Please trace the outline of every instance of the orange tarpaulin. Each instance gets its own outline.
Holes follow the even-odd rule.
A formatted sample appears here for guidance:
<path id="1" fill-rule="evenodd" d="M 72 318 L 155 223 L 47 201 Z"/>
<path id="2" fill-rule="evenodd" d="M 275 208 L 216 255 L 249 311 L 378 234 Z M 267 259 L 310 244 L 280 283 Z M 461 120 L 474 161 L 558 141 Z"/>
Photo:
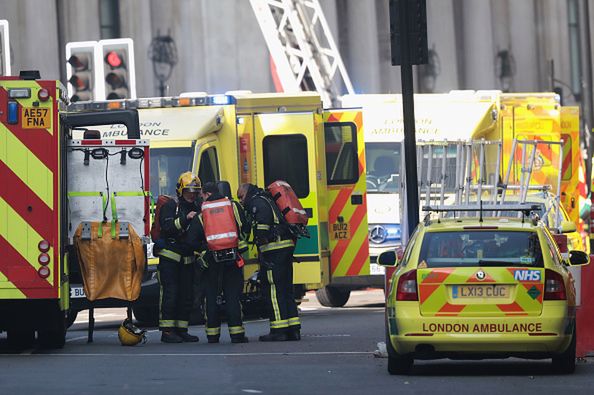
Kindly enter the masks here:
<path id="1" fill-rule="evenodd" d="M 112 239 L 110 222 L 91 222 L 91 239 L 83 239 L 83 224 L 81 223 L 75 232 L 74 241 L 78 255 L 86 296 L 91 301 L 100 299 L 113 298 L 130 301 L 136 300 L 140 294 L 141 284 L 145 263 L 145 257 L 141 239 L 130 224 L 128 227 L 129 237 L 121 238 L 117 235 Z M 102 237 L 98 237 L 100 225 L 102 229 Z"/>

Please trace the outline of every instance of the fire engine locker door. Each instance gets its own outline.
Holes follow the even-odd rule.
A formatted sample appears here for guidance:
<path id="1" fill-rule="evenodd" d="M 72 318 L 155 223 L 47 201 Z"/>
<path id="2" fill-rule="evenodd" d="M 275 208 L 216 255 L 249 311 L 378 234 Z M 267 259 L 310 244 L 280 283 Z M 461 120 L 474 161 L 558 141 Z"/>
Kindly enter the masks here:
<path id="1" fill-rule="evenodd" d="M 298 240 L 295 252 L 296 259 L 302 263 L 295 266 L 295 283 L 321 283 L 320 261 L 322 254 L 326 249 L 320 240 L 327 239 L 326 234 L 320 232 L 320 203 L 323 199 L 319 195 L 323 172 L 319 164 L 315 129 L 320 123 L 321 117 L 317 123 L 314 117 L 319 116 L 313 113 L 276 113 L 272 114 L 259 114 L 254 116 L 254 134 L 257 174 L 257 185 L 263 188 L 277 180 L 284 180 L 291 185 L 309 216 L 308 227 L 310 238 L 302 238 Z"/>
<path id="2" fill-rule="evenodd" d="M 368 232 L 366 188 L 365 155 L 362 122 L 362 114 L 360 110 L 351 110 L 341 111 L 333 110 L 324 112 L 324 128 L 326 167 L 328 191 L 327 198 L 331 272 L 332 278 L 347 276 L 370 275 L 370 270 Z"/>

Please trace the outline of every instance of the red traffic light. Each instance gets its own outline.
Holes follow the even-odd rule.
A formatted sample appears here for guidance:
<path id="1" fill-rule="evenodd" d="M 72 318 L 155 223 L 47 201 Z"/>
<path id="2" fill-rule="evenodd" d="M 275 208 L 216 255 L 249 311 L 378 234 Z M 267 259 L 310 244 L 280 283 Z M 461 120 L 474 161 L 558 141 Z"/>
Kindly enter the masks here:
<path id="1" fill-rule="evenodd" d="M 121 55 L 118 52 L 114 51 L 109 51 L 105 57 L 105 61 L 113 68 L 118 68 L 123 66 L 123 59 Z"/>

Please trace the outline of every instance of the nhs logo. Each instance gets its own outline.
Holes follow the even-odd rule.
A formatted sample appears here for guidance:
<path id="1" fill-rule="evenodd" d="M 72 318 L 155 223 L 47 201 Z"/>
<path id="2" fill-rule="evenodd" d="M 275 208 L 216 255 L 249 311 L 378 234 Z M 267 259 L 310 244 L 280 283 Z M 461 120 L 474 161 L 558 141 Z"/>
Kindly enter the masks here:
<path id="1" fill-rule="evenodd" d="M 541 272 L 538 270 L 516 270 L 514 273 L 514 279 L 518 281 L 532 281 L 536 282 L 541 280 Z"/>

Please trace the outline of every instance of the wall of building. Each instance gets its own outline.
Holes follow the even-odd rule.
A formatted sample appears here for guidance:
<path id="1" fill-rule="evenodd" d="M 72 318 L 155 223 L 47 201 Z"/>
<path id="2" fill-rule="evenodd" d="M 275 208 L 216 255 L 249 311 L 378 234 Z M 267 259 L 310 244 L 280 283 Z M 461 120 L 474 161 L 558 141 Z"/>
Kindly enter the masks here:
<path id="1" fill-rule="evenodd" d="M 556 77 L 565 82 L 570 82 L 569 43 L 566 1 L 552 0 L 427 0 L 429 47 L 435 56 L 435 68 L 417 68 L 417 88 L 421 91 L 443 92 L 453 89 L 499 89 L 507 87 L 516 91 L 536 91 L 549 89 L 549 58 L 554 60 Z M 239 89 L 249 89 L 256 92 L 270 91 L 274 89 L 270 73 L 270 61 L 266 45 L 248 1 L 228 0 L 120 0 L 119 5 L 121 36 L 134 38 L 138 97 L 158 95 L 158 87 L 148 55 L 151 40 L 158 32 L 171 35 L 177 44 L 178 60 L 168 84 L 171 95 L 186 91 L 204 91 L 216 93 Z M 0 16 L 9 20 L 14 74 L 23 69 L 39 69 L 44 78 L 60 78 L 65 41 L 100 40 L 99 0 L 0 0 Z M 400 69 L 390 63 L 389 14 L 387 0 L 320 0 L 356 91 L 365 93 L 400 92 Z M 497 54 L 506 50 L 513 62 L 513 74 L 504 80 L 497 74 L 500 70 Z M 59 43 L 60 31 L 64 41 Z"/>

